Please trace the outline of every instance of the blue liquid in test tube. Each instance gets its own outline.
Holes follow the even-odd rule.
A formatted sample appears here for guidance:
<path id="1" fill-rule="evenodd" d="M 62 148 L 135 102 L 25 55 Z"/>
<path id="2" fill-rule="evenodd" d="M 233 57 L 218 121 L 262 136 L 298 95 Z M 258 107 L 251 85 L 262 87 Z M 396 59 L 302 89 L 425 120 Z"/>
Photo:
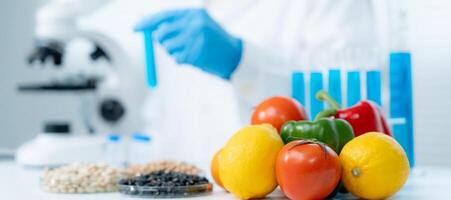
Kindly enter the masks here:
<path id="1" fill-rule="evenodd" d="M 323 110 L 324 105 L 322 101 L 318 101 L 316 98 L 316 93 L 321 90 L 323 89 L 323 77 L 322 73 L 318 72 L 312 72 L 310 78 L 310 100 L 311 108 L 310 112 L 311 114 L 310 116 L 313 120 L 319 112 Z"/>
<path id="2" fill-rule="evenodd" d="M 341 83 L 340 70 L 336 69 L 329 70 L 328 93 L 337 101 L 337 102 L 341 107 L 342 102 Z"/>
<path id="3" fill-rule="evenodd" d="M 297 101 L 303 105 L 305 105 L 305 86 L 304 77 L 304 73 L 300 72 L 294 72 L 292 75 L 292 97 L 297 100 Z"/>
<path id="4" fill-rule="evenodd" d="M 378 70 L 372 70 L 367 72 L 367 99 L 372 101 L 376 103 L 380 106 L 382 105 L 381 100 L 381 72 Z"/>
<path id="5" fill-rule="evenodd" d="M 360 72 L 358 71 L 349 71 L 347 75 L 347 106 L 350 107 L 354 105 L 359 102 L 361 98 L 360 81 Z"/>
<path id="6" fill-rule="evenodd" d="M 389 71 L 390 77 L 390 118 L 405 118 L 407 124 L 393 125 L 393 133 L 395 138 L 399 142 L 406 152 L 411 167 L 415 166 L 414 151 L 414 143 L 413 139 L 414 135 L 413 118 L 412 72 L 411 55 L 409 52 L 392 52 L 390 55 L 390 67 Z"/>
<path id="7" fill-rule="evenodd" d="M 148 30 L 143 31 L 144 37 L 145 55 L 146 67 L 147 83 L 149 88 L 154 89 L 157 85 L 157 79 L 155 62 L 153 45 L 152 36 L 152 32 Z"/>

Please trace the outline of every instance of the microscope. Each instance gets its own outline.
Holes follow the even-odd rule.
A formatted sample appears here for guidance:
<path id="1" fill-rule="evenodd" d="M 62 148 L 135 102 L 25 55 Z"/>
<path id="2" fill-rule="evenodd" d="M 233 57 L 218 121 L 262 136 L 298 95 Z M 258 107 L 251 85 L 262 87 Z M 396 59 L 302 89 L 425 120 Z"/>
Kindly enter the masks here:
<path id="1" fill-rule="evenodd" d="M 80 101 L 79 110 L 81 114 L 75 118 L 80 118 L 83 130 L 73 131 L 73 122 L 57 119 L 43 122 L 43 131 L 37 137 L 20 146 L 16 154 L 16 160 L 18 164 L 31 167 L 54 166 L 75 162 L 98 162 L 103 160 L 103 149 L 105 134 L 112 133 L 123 134 L 141 131 L 142 125 L 141 118 L 141 110 L 145 99 L 146 83 L 144 76 L 138 67 L 134 67 L 127 55 L 117 42 L 99 31 L 87 30 L 78 25 L 78 19 L 89 14 L 106 5 L 110 0 L 52 0 L 38 10 L 36 17 L 36 24 L 34 48 L 26 59 L 30 65 L 37 65 L 48 66 L 60 69 L 65 66 L 66 49 L 75 39 L 82 39 L 88 41 L 93 47 L 92 52 L 85 52 L 92 65 L 82 67 L 96 67 L 97 62 L 102 61 L 107 63 L 107 67 L 103 67 L 100 74 L 71 74 L 66 77 L 61 77 L 57 80 L 51 80 L 40 83 L 27 83 L 18 85 L 18 91 L 27 95 L 37 95 L 32 98 L 38 98 L 41 94 L 62 95 L 70 95 Z"/>

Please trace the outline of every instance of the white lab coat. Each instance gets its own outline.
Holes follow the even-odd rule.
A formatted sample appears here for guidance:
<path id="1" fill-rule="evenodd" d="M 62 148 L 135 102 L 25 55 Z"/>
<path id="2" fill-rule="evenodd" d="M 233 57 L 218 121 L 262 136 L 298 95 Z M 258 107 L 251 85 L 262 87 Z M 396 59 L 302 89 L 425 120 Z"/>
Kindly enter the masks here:
<path id="1" fill-rule="evenodd" d="M 248 122 L 253 106 L 267 97 L 274 95 L 291 95 L 290 75 L 293 70 L 308 70 L 309 66 L 302 66 L 302 59 L 308 57 L 305 52 L 327 50 L 331 51 L 342 49 L 348 46 L 367 46 L 376 40 L 371 4 L 369 0 L 286 0 L 282 1 L 266 0 L 212 0 L 207 3 L 207 8 L 213 17 L 230 32 L 243 38 L 244 42 L 244 49 L 242 59 L 229 84 L 213 76 L 207 75 L 191 68 L 173 68 L 177 71 L 185 71 L 179 74 L 166 75 L 185 81 L 180 82 L 167 92 L 170 107 L 176 106 L 185 113 L 177 112 L 181 117 L 180 126 L 173 130 L 174 135 L 172 140 L 179 138 L 186 138 L 177 142 L 180 158 L 189 158 L 206 168 L 212 156 L 227 140 L 233 133 Z"/>
<path id="2" fill-rule="evenodd" d="M 350 45 L 371 45 L 376 39 L 372 6 L 370 0 L 210 0 L 205 4 L 209 12 L 225 29 L 244 39 L 244 48 L 241 61 L 230 82 L 227 82 L 192 67 L 177 66 L 173 59 L 158 45 L 155 46 L 159 84 L 156 91 L 149 92 L 148 103 L 142 108 L 148 126 L 146 130 L 154 136 L 154 150 L 157 154 L 154 159 L 167 159 L 182 160 L 196 164 L 208 171 L 209 163 L 214 153 L 222 147 L 230 136 L 246 123 L 253 106 L 265 98 L 274 95 L 290 95 L 290 78 L 292 70 L 308 70 L 309 66 L 305 63 L 311 52 L 318 52 L 325 49 L 338 50 Z M 121 16 L 120 20 L 130 19 L 127 25 L 129 29 L 145 13 L 143 5 L 158 7 L 157 1 L 135 1 L 135 6 L 129 1 L 122 1 L 110 15 L 123 9 L 130 10 L 118 16 L 137 15 L 126 18 Z M 131 44 L 132 58 L 137 59 L 136 64 L 144 67 L 142 41 L 140 37 L 122 41 L 124 47 Z M 184 7 L 181 1 L 165 1 L 160 2 L 165 8 Z"/>
<path id="3" fill-rule="evenodd" d="M 232 83 L 238 98 L 241 116 L 249 117 L 250 108 L 269 96 L 276 95 L 291 95 L 290 74 L 295 70 L 320 70 L 322 64 L 327 65 L 331 58 L 323 58 L 323 60 L 311 60 L 315 56 L 321 56 L 321 53 L 328 52 L 332 54 L 351 47 L 358 47 L 362 48 L 375 46 L 374 42 L 377 41 L 373 3 L 369 0 L 356 1 L 352 0 L 289 0 L 281 1 L 261 0 L 255 6 L 256 1 L 225 1 L 217 0 L 210 10 L 218 19 L 227 18 L 225 13 L 220 13 L 225 6 L 220 4 L 228 4 L 232 5 L 237 2 L 245 5 L 249 2 L 252 7 L 241 7 L 242 11 L 238 12 L 239 7 L 233 11 L 239 13 L 245 13 L 236 21 L 227 20 L 226 26 L 245 39 L 244 51 L 241 63 L 232 77 Z M 215 8 L 220 10 L 216 16 Z M 331 57 L 334 55 L 325 55 Z"/>

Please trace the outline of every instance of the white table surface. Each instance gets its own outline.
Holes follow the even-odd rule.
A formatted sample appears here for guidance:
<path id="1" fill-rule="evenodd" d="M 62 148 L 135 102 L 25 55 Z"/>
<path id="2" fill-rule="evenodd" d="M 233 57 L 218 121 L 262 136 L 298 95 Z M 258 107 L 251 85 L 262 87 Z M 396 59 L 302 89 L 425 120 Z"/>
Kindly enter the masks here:
<path id="1" fill-rule="evenodd" d="M 93 199 L 100 200 L 124 200 L 137 199 L 124 196 L 118 193 L 94 194 L 53 194 L 42 191 L 39 186 L 39 178 L 42 171 L 35 169 L 24 169 L 18 166 L 10 160 L 0 160 L 0 199 L 9 200 L 17 200 L 22 199 L 27 200 L 31 199 L 36 200 L 89 200 Z M 396 200 L 439 199 L 451 199 L 451 168 L 427 168 L 423 169 L 414 169 L 407 183 L 400 192 L 390 199 Z M 188 198 L 198 200 L 204 199 L 219 200 L 237 199 L 230 194 L 226 193 L 216 187 L 214 191 L 211 195 L 207 196 Z M 277 190 L 269 196 L 268 199 L 285 199 L 279 190 Z M 350 196 L 344 196 L 339 199 L 357 199 Z"/>

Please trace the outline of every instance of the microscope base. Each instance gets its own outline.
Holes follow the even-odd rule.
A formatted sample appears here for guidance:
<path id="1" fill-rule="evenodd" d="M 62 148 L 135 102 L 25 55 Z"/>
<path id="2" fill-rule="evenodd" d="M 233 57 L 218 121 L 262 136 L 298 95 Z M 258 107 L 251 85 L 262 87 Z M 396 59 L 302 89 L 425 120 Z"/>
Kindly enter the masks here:
<path id="1" fill-rule="evenodd" d="M 16 162 L 20 165 L 26 167 L 53 167 L 76 162 L 104 162 L 103 150 L 104 138 L 96 136 L 64 136 L 58 135 L 40 134 L 34 139 L 20 146 L 16 153 Z"/>

